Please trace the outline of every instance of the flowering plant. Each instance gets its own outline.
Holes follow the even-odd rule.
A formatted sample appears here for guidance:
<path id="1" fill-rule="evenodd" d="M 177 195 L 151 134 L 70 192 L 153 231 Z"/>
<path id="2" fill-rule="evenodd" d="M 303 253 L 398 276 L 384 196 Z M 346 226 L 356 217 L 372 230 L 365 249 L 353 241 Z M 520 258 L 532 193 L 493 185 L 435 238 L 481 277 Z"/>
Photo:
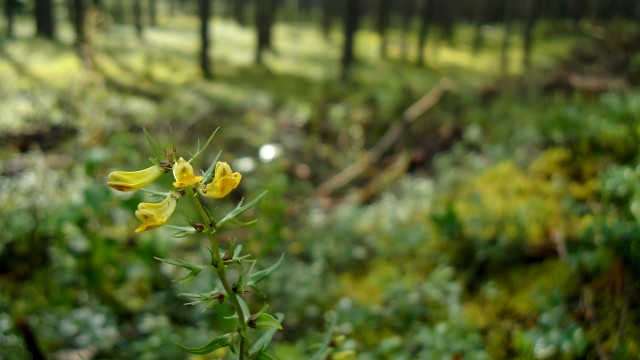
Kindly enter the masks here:
<path id="1" fill-rule="evenodd" d="M 138 233 L 164 226 L 176 229 L 175 237 L 183 237 L 197 234 L 206 235 L 210 241 L 211 260 L 209 264 L 194 264 L 181 260 L 155 258 L 159 261 L 188 270 L 188 274 L 176 281 L 186 281 L 195 277 L 203 270 L 213 271 L 217 276 L 217 283 L 207 292 L 192 294 L 179 294 L 194 299 L 185 305 L 204 304 L 206 309 L 210 310 L 226 301 L 230 304 L 234 311 L 237 324 L 235 331 L 218 336 L 203 346 L 191 348 L 179 345 L 184 351 L 194 354 L 202 355 L 227 347 L 241 359 L 273 359 L 266 351 L 275 332 L 281 329 L 282 314 L 272 315 L 268 313 L 266 304 L 258 311 L 252 312 L 243 298 L 253 289 L 261 295 L 262 291 L 256 286 L 281 264 L 283 258 L 267 269 L 255 271 L 256 260 L 249 255 L 242 255 L 242 246 L 232 241 L 223 252 L 216 234 L 230 224 L 246 226 L 254 222 L 239 222 L 238 217 L 254 206 L 266 194 L 264 193 L 245 205 L 242 201 L 230 212 L 218 220 L 200 198 L 222 199 L 241 184 L 242 175 L 238 172 L 233 172 L 229 164 L 218 160 L 220 154 L 207 170 L 196 176 L 193 164 L 204 151 L 214 138 L 215 131 L 208 141 L 186 160 L 182 157 L 177 157 L 175 145 L 172 138 L 170 151 L 163 150 L 144 128 L 145 135 L 155 155 L 153 166 L 146 169 L 132 172 L 122 171 L 111 172 L 108 176 L 108 186 L 118 191 L 133 191 L 141 189 L 166 173 L 172 172 L 175 181 L 167 193 L 163 193 L 164 199 L 156 203 L 143 202 L 139 204 L 135 214 L 141 224 L 134 231 Z M 200 215 L 200 219 L 190 221 L 190 226 L 180 227 L 166 224 L 178 205 L 179 199 L 190 199 Z M 230 267 L 235 267 L 239 275 L 237 281 L 232 283 L 227 273 Z M 263 330 L 259 337 L 250 333 L 255 330 Z"/>

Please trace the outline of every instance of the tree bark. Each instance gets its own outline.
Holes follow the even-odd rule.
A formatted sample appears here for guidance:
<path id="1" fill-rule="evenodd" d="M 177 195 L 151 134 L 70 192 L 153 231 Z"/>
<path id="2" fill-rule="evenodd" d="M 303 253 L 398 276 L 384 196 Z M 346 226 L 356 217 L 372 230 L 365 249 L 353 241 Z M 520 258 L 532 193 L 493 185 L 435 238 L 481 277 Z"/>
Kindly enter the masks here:
<path id="1" fill-rule="evenodd" d="M 17 4 L 17 0 L 5 0 L 4 7 L 4 13 L 7 22 L 6 27 L 6 37 L 10 39 L 14 37 L 14 19 L 15 11 Z"/>
<path id="2" fill-rule="evenodd" d="M 530 68 L 531 59 L 530 60 L 533 43 L 533 31 L 534 27 L 538 14 L 538 0 L 525 0 L 523 35 L 523 64 L 526 70 Z"/>
<path id="3" fill-rule="evenodd" d="M 401 38 L 401 54 L 403 59 L 406 59 L 408 54 L 408 39 L 411 23 L 415 9 L 415 0 L 402 0 L 401 5 L 401 31 L 402 35 Z"/>
<path id="4" fill-rule="evenodd" d="M 87 43 L 86 31 L 85 26 L 85 7 L 84 0 L 73 0 L 73 22 L 75 34 L 75 43 L 77 47 L 80 47 Z"/>
<path id="5" fill-rule="evenodd" d="M 136 35 L 141 41 L 143 38 L 143 34 L 142 13 L 141 0 L 133 0 L 133 7 L 134 25 L 136 33 Z"/>
<path id="6" fill-rule="evenodd" d="M 232 10 L 234 19 L 238 24 L 242 26 L 246 25 L 245 16 L 245 10 L 246 0 L 231 0 L 232 4 Z"/>
<path id="7" fill-rule="evenodd" d="M 378 0 L 378 9 L 376 26 L 380 39 L 380 45 L 379 54 L 381 58 L 387 58 L 387 47 L 388 43 L 386 33 L 388 27 L 390 22 L 391 12 L 391 0 Z"/>
<path id="8" fill-rule="evenodd" d="M 148 11 L 149 25 L 154 26 L 158 25 L 157 24 L 157 6 L 156 0 L 148 0 Z"/>
<path id="9" fill-rule="evenodd" d="M 478 53 L 481 49 L 484 42 L 484 38 L 482 32 L 482 28 L 484 24 L 486 1 L 484 0 L 475 0 L 474 17 L 474 33 L 472 47 L 474 53 Z"/>
<path id="10" fill-rule="evenodd" d="M 38 36 L 42 36 L 48 39 L 52 40 L 55 36 L 55 25 L 53 4 L 52 0 L 36 0 L 35 2 L 34 13 L 36 25 L 36 32 Z"/>
<path id="11" fill-rule="evenodd" d="M 510 35 L 512 23 L 511 18 L 511 5 L 512 0 L 504 0 L 503 16 L 504 16 L 503 24 L 504 30 L 501 52 L 500 71 L 502 74 L 506 74 L 508 72 L 509 64 L 509 58 L 508 54 L 510 46 Z"/>
<path id="12" fill-rule="evenodd" d="M 211 0 L 198 0 L 198 11 L 201 25 L 200 30 L 201 47 L 200 56 L 200 66 L 204 77 L 208 79 L 212 78 L 213 74 L 210 66 L 209 51 L 210 42 L 209 33 L 209 26 L 208 26 L 211 10 Z"/>
<path id="13" fill-rule="evenodd" d="M 344 38 L 343 49 L 342 64 L 341 79 L 344 81 L 348 81 L 350 77 L 350 73 L 351 67 L 354 61 L 355 34 L 357 29 L 359 14 L 359 5 L 358 0 L 346 0 L 345 3 L 344 26 Z"/>
<path id="14" fill-rule="evenodd" d="M 336 0 L 322 0 L 322 28 L 325 39 L 329 40 L 330 36 L 330 32 L 332 27 L 336 12 Z"/>
<path id="15" fill-rule="evenodd" d="M 257 40 L 255 62 L 258 64 L 262 64 L 263 58 L 263 52 L 271 48 L 272 40 L 272 26 L 275 15 L 275 0 L 260 0 L 256 2 L 256 9 L 255 13 L 256 19 Z"/>
<path id="16" fill-rule="evenodd" d="M 420 27 L 418 37 L 418 49 L 417 64 L 420 66 L 424 66 L 425 62 L 425 58 L 426 46 L 428 38 L 429 29 L 433 18 L 434 5 L 434 1 L 438 0 L 424 0 L 422 6 L 420 14 L 421 18 Z"/>

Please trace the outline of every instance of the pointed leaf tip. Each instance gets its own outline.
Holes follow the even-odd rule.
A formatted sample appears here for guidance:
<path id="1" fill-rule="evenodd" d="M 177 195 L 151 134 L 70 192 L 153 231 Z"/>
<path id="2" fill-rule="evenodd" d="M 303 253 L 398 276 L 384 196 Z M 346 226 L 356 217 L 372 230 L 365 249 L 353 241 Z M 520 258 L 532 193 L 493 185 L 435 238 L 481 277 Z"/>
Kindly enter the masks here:
<path id="1" fill-rule="evenodd" d="M 184 345 L 176 344 L 183 350 L 191 354 L 198 355 L 204 355 L 212 352 L 221 348 L 226 347 L 232 344 L 233 338 L 232 334 L 229 333 L 224 335 L 217 337 L 207 344 L 201 347 L 195 348 L 191 348 L 183 346 Z"/>

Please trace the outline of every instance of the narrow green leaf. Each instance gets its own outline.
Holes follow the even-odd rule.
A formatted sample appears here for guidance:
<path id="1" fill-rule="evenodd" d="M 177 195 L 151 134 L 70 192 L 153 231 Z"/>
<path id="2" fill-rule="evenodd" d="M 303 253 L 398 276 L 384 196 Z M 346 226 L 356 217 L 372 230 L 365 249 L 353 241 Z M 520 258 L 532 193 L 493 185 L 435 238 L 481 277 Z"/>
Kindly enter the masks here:
<path id="1" fill-rule="evenodd" d="M 181 278 L 173 281 L 180 282 L 184 282 L 189 280 L 193 278 L 199 274 L 204 266 L 189 263 L 180 259 L 176 260 L 168 259 L 163 259 L 158 257 L 154 257 L 156 260 L 164 262 L 168 264 L 184 268 L 190 271 L 190 273 Z"/>
<path id="2" fill-rule="evenodd" d="M 180 348 L 186 352 L 196 355 L 203 355 L 207 354 L 224 347 L 228 346 L 232 343 L 233 339 L 233 335 L 230 333 L 217 337 L 207 344 L 201 347 L 197 348 L 189 348 L 179 344 L 177 344 Z"/>
<path id="3" fill-rule="evenodd" d="M 271 342 L 273 337 L 278 329 L 276 328 L 269 328 L 259 337 L 249 350 L 249 354 L 255 354 L 264 353 L 267 349 Z M 284 314 L 280 313 L 276 313 L 276 319 L 280 324 L 284 318 Z"/>
<path id="4" fill-rule="evenodd" d="M 210 166 L 204 174 L 203 172 L 203 178 L 202 183 L 204 184 L 208 183 L 212 176 L 215 169 L 215 167 L 221 156 L 222 152 L 223 151 L 219 151 L 216 157 Z"/>
<path id="5" fill-rule="evenodd" d="M 268 268 L 257 272 L 250 275 L 250 277 L 246 285 L 253 286 L 261 281 L 269 275 L 278 268 L 281 264 L 284 258 L 284 254 L 282 254 L 280 258 L 275 264 Z"/>
<path id="6" fill-rule="evenodd" d="M 274 317 L 267 313 L 263 312 L 258 315 L 255 321 L 255 329 L 271 329 L 282 330 L 282 326 L 280 322 Z"/>
<path id="7" fill-rule="evenodd" d="M 310 360 L 320 360 L 324 359 L 327 351 L 331 342 L 332 336 L 333 338 L 334 329 L 337 323 L 337 316 L 334 314 L 328 327 L 324 337 L 323 341 L 318 349 L 311 358 Z"/>
<path id="8" fill-rule="evenodd" d="M 244 200 L 241 200 L 234 210 L 230 212 L 222 219 L 217 223 L 217 227 L 221 227 L 223 225 L 227 222 L 233 220 L 251 208 L 256 205 L 259 200 L 265 195 L 266 195 L 267 191 L 265 191 L 257 197 L 252 201 L 245 205 L 242 205 Z"/>
<path id="9" fill-rule="evenodd" d="M 237 298 L 241 308 L 242 308 L 245 317 L 244 321 L 247 321 L 247 319 L 250 315 L 250 310 L 243 298 L 240 296 L 237 297 Z"/>
<path id="10" fill-rule="evenodd" d="M 177 230 L 179 230 L 177 232 L 172 235 L 177 238 L 182 238 L 196 233 L 196 229 L 194 227 L 190 226 L 181 226 L 165 225 L 163 226 Z"/>
<path id="11" fill-rule="evenodd" d="M 201 155 L 211 142 L 216 134 L 219 128 L 220 127 L 216 128 L 210 137 L 202 148 L 198 145 L 198 149 L 195 154 L 190 155 L 193 157 L 189 160 L 190 163 L 194 160 L 200 155 Z"/>
<path id="12" fill-rule="evenodd" d="M 242 244 L 239 244 L 235 246 L 233 253 L 233 259 L 238 259 L 240 256 L 242 249 Z"/>
<path id="13" fill-rule="evenodd" d="M 145 135 L 146 139 L 150 146 L 155 157 L 156 157 L 156 161 L 161 161 L 164 159 L 165 155 L 161 147 L 156 144 L 151 136 L 148 132 L 146 128 L 147 127 L 143 127 L 143 131 Z"/>
<path id="14" fill-rule="evenodd" d="M 277 359 L 270 355 L 265 352 L 260 352 L 256 354 L 254 358 L 256 360 L 275 360 Z"/>

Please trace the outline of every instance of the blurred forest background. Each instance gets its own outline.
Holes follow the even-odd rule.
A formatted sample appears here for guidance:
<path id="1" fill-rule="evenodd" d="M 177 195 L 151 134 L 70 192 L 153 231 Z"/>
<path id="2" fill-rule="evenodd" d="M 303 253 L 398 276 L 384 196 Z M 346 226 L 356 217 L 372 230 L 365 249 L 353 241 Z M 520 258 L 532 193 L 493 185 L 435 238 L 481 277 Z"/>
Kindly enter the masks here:
<path id="1" fill-rule="evenodd" d="M 167 144 L 170 126 L 182 155 L 220 128 L 206 161 L 223 148 L 222 158 L 245 175 L 232 200 L 215 204 L 223 209 L 243 197 L 250 199 L 269 191 L 252 216 L 260 219 L 254 227 L 225 233 L 222 239 L 237 239 L 267 267 L 285 253 L 285 263 L 265 282 L 270 311 L 285 313 L 284 330 L 278 333 L 270 350 L 278 359 L 307 359 L 327 332 L 345 337 L 335 350 L 354 349 L 359 359 L 640 359 L 640 15 L 638 0 L 92 0 L 3 0 L 0 28 L 0 359 L 91 359 L 224 359 L 223 352 L 204 357 L 187 356 L 175 344 L 198 346 L 229 327 L 224 306 L 212 311 L 183 306 L 177 293 L 205 290 L 213 280 L 201 276 L 185 285 L 170 281 L 183 273 L 153 260 L 155 256 L 207 262 L 206 238 L 173 239 L 165 227 L 136 236 L 134 211 L 145 193 L 117 194 L 105 185 L 110 170 L 135 170 L 149 166 L 150 151 L 142 131 L 143 126 Z M 181 226 L 194 210 L 182 205 L 170 222 Z M 263 300 L 253 293 L 251 306 L 259 308 Z M 330 312 L 338 319 L 332 329 L 326 320 Z"/>

